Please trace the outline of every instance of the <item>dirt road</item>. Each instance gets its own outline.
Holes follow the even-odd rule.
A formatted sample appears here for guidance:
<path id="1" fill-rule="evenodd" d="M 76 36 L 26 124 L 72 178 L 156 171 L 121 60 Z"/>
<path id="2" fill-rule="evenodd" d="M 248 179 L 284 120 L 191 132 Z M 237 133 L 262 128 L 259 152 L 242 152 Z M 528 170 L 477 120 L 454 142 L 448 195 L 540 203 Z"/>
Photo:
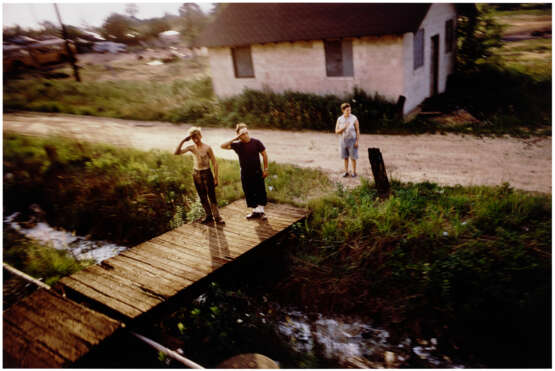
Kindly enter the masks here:
<path id="1" fill-rule="evenodd" d="M 359 154 L 359 174 L 365 177 L 372 178 L 367 152 L 368 147 L 380 148 L 390 177 L 405 182 L 429 181 L 444 185 L 497 185 L 507 182 L 514 188 L 551 194 L 552 166 L 552 150 L 551 137 L 523 139 L 509 138 L 481 138 L 451 134 L 445 135 L 430 135 L 399 136 L 389 135 L 361 135 Z M 169 123 L 137 121 L 57 114 L 23 113 L 4 114 L 3 119 L 4 130 L 36 135 L 58 134 L 82 140 L 107 143 L 146 150 L 155 149 L 174 151 L 178 143 L 186 134 L 189 125 L 177 126 Z M 319 168 L 328 173 L 331 179 L 350 187 L 359 184 L 359 179 L 341 179 L 343 162 L 338 155 L 337 137 L 331 133 L 317 132 L 289 132 L 273 130 L 251 129 L 251 136 L 259 139 L 265 144 L 270 160 L 280 163 L 290 163 L 305 167 Z M 218 145 L 234 136 L 234 130 L 222 128 L 203 128 L 205 141 L 213 147 L 218 158 L 236 159 L 234 152 L 220 149 Z"/>

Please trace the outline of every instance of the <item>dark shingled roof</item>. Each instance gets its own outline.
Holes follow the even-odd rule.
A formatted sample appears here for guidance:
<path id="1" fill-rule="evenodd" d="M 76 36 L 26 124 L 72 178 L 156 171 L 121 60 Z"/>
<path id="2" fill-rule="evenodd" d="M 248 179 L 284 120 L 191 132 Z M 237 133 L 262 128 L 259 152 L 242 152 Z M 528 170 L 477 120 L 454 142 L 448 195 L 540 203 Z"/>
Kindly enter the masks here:
<path id="1" fill-rule="evenodd" d="M 213 22 L 207 26 L 196 41 L 195 45 L 208 47 L 237 46 L 261 43 L 308 40 L 316 40 L 347 37 L 357 37 L 392 34 L 402 34 L 416 31 L 427 13 L 431 4 L 417 3 L 230 3 L 225 5 Z"/>

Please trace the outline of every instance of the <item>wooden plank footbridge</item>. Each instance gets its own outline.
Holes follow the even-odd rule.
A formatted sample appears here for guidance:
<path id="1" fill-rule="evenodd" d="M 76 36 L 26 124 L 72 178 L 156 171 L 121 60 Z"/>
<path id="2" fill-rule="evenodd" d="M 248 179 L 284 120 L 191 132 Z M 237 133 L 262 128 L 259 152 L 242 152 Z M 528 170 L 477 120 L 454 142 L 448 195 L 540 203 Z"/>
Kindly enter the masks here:
<path id="1" fill-rule="evenodd" d="M 238 200 L 220 210 L 226 225 L 186 224 L 125 251 L 116 256 L 60 280 L 52 291 L 42 288 L 8 308 L 3 314 L 3 343 L 4 367 L 57 368 L 70 366 L 119 329 L 154 309 L 162 306 L 173 297 L 185 291 L 199 281 L 281 233 L 293 224 L 307 216 L 308 211 L 283 204 L 269 204 L 265 206 L 267 219 L 245 220 L 244 200 Z M 272 244 L 263 244 L 270 249 Z"/>

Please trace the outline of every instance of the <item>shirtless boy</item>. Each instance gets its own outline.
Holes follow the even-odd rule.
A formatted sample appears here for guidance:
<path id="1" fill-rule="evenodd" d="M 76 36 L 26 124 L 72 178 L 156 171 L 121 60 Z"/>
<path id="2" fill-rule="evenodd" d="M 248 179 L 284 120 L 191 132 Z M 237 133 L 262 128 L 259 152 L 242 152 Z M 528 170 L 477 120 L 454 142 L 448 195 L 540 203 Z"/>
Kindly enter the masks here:
<path id="1" fill-rule="evenodd" d="M 175 156 L 189 152 L 193 154 L 194 165 L 193 170 L 193 178 L 195 186 L 205 212 L 206 216 L 201 222 L 203 224 L 210 224 L 214 222 L 221 224 L 225 224 L 218 211 L 215 188 L 218 184 L 218 166 L 212 148 L 208 145 L 202 142 L 202 136 L 200 127 L 191 127 L 188 132 L 188 136 L 183 139 L 179 144 L 175 152 Z M 194 143 L 182 149 L 183 144 L 191 138 Z M 210 168 L 211 161 L 214 172 L 214 176 Z"/>

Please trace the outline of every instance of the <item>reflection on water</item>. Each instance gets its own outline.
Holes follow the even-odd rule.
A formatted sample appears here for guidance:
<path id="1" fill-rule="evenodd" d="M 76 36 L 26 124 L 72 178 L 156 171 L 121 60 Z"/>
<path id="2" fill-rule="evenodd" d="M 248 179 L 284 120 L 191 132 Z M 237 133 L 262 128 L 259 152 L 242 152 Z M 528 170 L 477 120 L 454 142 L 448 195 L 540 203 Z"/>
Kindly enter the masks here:
<path id="1" fill-rule="evenodd" d="M 104 241 L 96 241 L 90 240 L 85 237 L 75 235 L 66 231 L 54 229 L 46 223 L 41 221 L 34 223 L 30 227 L 24 226 L 15 220 L 20 213 L 14 213 L 4 219 L 4 223 L 8 224 L 12 228 L 27 237 L 35 240 L 43 244 L 59 250 L 66 250 L 78 260 L 93 260 L 97 263 L 117 255 L 121 252 L 128 248 L 114 244 Z"/>
<path id="2" fill-rule="evenodd" d="M 464 365 L 456 364 L 448 357 L 439 353 L 437 349 L 438 343 L 437 339 L 433 338 L 427 340 L 419 339 L 415 342 L 408 337 L 398 342 L 393 342 L 388 331 L 368 325 L 356 319 L 341 319 L 327 318 L 320 314 L 314 319 L 299 311 L 286 311 L 285 319 L 278 324 L 278 331 L 289 339 L 295 350 L 302 353 L 312 353 L 318 350 L 325 358 L 338 361 L 342 367 L 382 368 L 387 367 L 413 367 L 417 358 L 419 367 L 444 368 L 464 368 Z"/>

